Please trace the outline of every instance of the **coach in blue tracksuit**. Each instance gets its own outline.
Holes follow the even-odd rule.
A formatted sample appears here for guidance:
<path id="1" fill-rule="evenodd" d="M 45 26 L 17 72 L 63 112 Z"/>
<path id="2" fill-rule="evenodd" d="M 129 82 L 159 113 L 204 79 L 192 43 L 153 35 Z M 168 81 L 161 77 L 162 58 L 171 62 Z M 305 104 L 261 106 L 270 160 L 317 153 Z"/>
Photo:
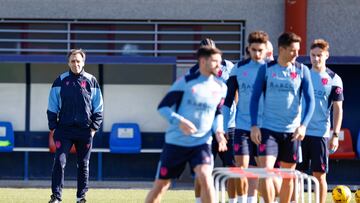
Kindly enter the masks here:
<path id="1" fill-rule="evenodd" d="M 56 146 L 56 150 L 52 173 L 52 193 L 50 203 L 61 202 L 61 196 L 64 179 L 64 170 L 66 163 L 66 158 L 73 144 L 75 145 L 77 156 L 78 177 L 77 178 L 77 202 L 81 203 L 85 202 L 85 194 L 88 189 L 89 167 L 89 162 L 94 133 L 99 129 L 103 119 L 103 101 L 101 91 L 98 82 L 94 76 L 84 71 L 85 57 L 85 53 L 80 49 L 72 49 L 68 55 L 68 63 L 70 70 L 60 75 L 54 82 L 50 91 L 48 108 L 47 113 L 49 129 L 54 132 L 54 141 Z"/>

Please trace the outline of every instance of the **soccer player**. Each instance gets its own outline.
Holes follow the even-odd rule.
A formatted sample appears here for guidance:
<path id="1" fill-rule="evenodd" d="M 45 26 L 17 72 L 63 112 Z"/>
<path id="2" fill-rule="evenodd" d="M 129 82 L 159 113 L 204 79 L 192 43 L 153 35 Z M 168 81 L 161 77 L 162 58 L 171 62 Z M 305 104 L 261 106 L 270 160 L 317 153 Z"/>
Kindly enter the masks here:
<path id="1" fill-rule="evenodd" d="M 61 202 L 61 198 L 64 181 L 64 171 L 66 164 L 66 158 L 73 144 L 75 145 L 77 156 L 78 177 L 77 178 L 77 202 L 82 203 L 86 202 L 85 195 L 88 190 L 89 168 L 89 162 L 94 133 L 99 129 L 103 119 L 103 101 L 100 88 L 95 77 L 84 71 L 85 59 L 85 54 L 83 50 L 79 49 L 72 49 L 68 55 L 68 64 L 70 70 L 60 75 L 54 82 L 50 91 L 47 115 L 49 128 L 54 134 L 53 138 L 55 143 L 56 149 L 52 173 L 52 193 L 50 203 L 54 203 Z"/>
<path id="2" fill-rule="evenodd" d="M 308 171 L 311 161 L 311 168 L 313 176 L 317 178 L 320 184 L 320 202 L 325 203 L 327 194 L 327 189 L 326 174 L 328 170 L 328 150 L 335 152 L 339 145 L 338 135 L 341 128 L 342 118 L 343 117 L 342 104 L 344 99 L 343 92 L 343 85 L 340 77 L 326 66 L 326 61 L 329 56 L 329 46 L 328 42 L 322 39 L 317 39 L 312 42 L 310 49 L 310 56 L 312 67 L 310 71 L 312 82 L 314 87 L 315 101 L 315 111 L 308 125 L 305 137 L 301 144 L 302 148 L 302 152 L 303 162 L 298 165 L 297 169 L 304 172 Z M 333 133 L 330 137 L 330 114 L 332 108 L 333 110 Z"/>
<path id="3" fill-rule="evenodd" d="M 213 160 L 211 150 L 212 132 L 215 132 L 217 140 L 219 144 L 219 151 L 226 151 L 226 140 L 224 136 L 223 119 L 221 112 L 221 107 L 226 94 L 227 86 L 216 77 L 221 65 L 221 50 L 210 46 L 203 46 L 197 51 L 197 55 L 199 66 L 199 72 L 182 77 L 174 83 L 170 90 L 160 103 L 158 107 L 159 113 L 168 121 L 170 125 L 165 134 L 165 142 L 161 156 L 153 188 L 148 194 L 145 202 L 160 202 L 162 196 L 169 186 L 171 178 L 177 178 L 182 172 L 188 161 L 201 185 L 201 202 L 214 202 L 214 188 L 212 174 L 212 170 Z"/>
<path id="4" fill-rule="evenodd" d="M 249 108 L 252 91 L 256 76 L 259 68 L 265 64 L 266 45 L 269 39 L 268 34 L 262 31 L 256 31 L 249 34 L 248 39 L 248 49 L 250 58 L 249 58 L 237 63 L 233 69 L 227 82 L 228 90 L 223 108 L 224 118 L 224 122 L 227 123 L 230 115 L 230 110 L 233 104 L 237 90 L 238 92 L 238 101 L 236 107 L 236 126 L 234 140 L 234 149 L 236 165 L 241 168 L 248 168 L 250 163 L 252 167 L 256 166 L 255 158 L 256 154 L 256 145 L 251 141 L 250 136 L 251 123 L 250 120 L 250 112 Z M 238 202 L 247 202 L 248 186 L 248 181 L 245 177 L 240 180 L 238 199 Z M 249 202 L 257 202 L 256 185 L 257 180 L 253 179 L 249 179 L 251 187 L 252 185 L 249 197 Z M 259 115 L 261 115 L 262 111 L 259 111 Z"/>
<path id="5" fill-rule="evenodd" d="M 254 86 L 250 104 L 251 124 L 251 140 L 258 145 L 258 157 L 260 167 L 272 169 L 277 157 L 280 162 L 281 168 L 295 169 L 298 158 L 298 149 L 301 141 L 305 135 L 306 127 L 310 120 L 314 110 L 314 92 L 308 67 L 296 61 L 300 47 L 301 38 L 295 34 L 290 32 L 285 32 L 279 36 L 278 41 L 279 56 L 277 60 L 260 67 Z M 273 202 L 275 193 L 272 178 L 259 181 L 262 182 L 260 190 L 264 198 L 265 202 Z M 283 179 L 280 196 L 280 202 L 289 202 L 293 191 L 293 180 L 287 179 Z M 262 92 L 264 95 L 264 100 L 261 132 L 260 132 L 258 119 L 259 100 Z M 301 109 L 301 97 L 303 97 L 306 103 L 305 108 Z M 301 111 L 304 111 L 304 117 L 301 116 Z"/>
<path id="6" fill-rule="evenodd" d="M 266 46 L 266 56 L 265 61 L 268 63 L 274 61 L 273 48 L 273 46 L 271 42 L 269 41 L 267 41 Z M 279 199 L 280 190 L 281 186 L 281 178 L 277 177 L 273 177 L 273 180 L 275 192 L 275 202 L 273 203 L 277 203 Z M 280 166 L 279 160 L 278 162 L 277 160 L 274 167 L 277 168 L 281 167 Z M 261 196 L 260 198 L 260 202 L 263 202 L 263 200 Z M 251 186 L 252 185 L 249 185 L 249 191 Z"/>
<path id="7" fill-rule="evenodd" d="M 235 125 L 235 110 L 236 102 L 234 99 L 234 103 L 230 110 L 230 117 L 231 117 L 227 123 L 224 127 L 227 131 L 226 137 L 227 141 L 227 151 L 222 152 L 218 151 L 218 143 L 216 139 L 213 139 L 212 144 L 212 151 L 214 159 L 215 160 L 218 154 L 222 162 L 223 167 L 235 167 L 235 163 L 233 149 L 233 141 Z M 234 64 L 230 61 L 223 59 L 221 63 L 221 67 L 217 73 L 218 78 L 225 83 L 228 79 L 231 71 L 234 66 Z M 232 203 L 236 201 L 236 184 L 234 179 L 229 179 L 227 183 L 227 190 L 229 198 L 229 203 Z M 195 177 L 194 185 L 194 189 L 196 201 L 196 203 L 201 203 L 200 193 L 201 195 L 201 189 L 200 184 L 197 178 Z M 215 43 L 211 38 L 206 38 L 200 42 L 200 47 L 207 46 L 216 47 Z M 193 74 L 199 71 L 199 65 L 197 64 L 190 68 L 188 74 Z M 191 171 L 192 175 L 193 173 L 195 172 Z M 215 135 L 213 133 L 213 138 Z"/>

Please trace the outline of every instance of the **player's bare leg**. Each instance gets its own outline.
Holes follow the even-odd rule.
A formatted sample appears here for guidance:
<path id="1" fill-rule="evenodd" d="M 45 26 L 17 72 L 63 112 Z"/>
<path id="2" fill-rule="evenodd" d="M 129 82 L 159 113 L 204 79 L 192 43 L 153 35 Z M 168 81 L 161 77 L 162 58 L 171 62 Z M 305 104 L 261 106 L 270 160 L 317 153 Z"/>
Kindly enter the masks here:
<path id="1" fill-rule="evenodd" d="M 215 202 L 215 192 L 213 179 L 212 175 L 212 171 L 213 167 L 211 165 L 205 164 L 200 164 L 202 165 L 197 165 L 194 169 L 198 182 L 199 180 L 201 191 L 201 202 L 204 203 L 211 203 Z"/>
<path id="2" fill-rule="evenodd" d="M 292 178 L 283 178 L 283 179 L 280 191 L 280 203 L 286 203 L 290 202 L 292 195 L 294 187 L 294 182 Z M 280 161 L 281 168 L 290 169 L 295 169 L 296 165 L 296 163 L 291 163 Z"/>
<path id="3" fill-rule="evenodd" d="M 327 194 L 327 187 L 328 189 L 326 179 L 326 173 L 322 172 L 313 172 L 313 176 L 319 181 L 320 189 L 320 203 L 325 203 Z"/>
<path id="4" fill-rule="evenodd" d="M 254 200 L 257 200 L 258 194 L 257 187 L 258 189 L 258 183 L 259 179 L 257 178 L 248 178 L 248 199 L 249 201 L 249 197 L 253 197 Z M 249 168 L 256 168 L 258 167 L 254 166 L 249 165 Z"/>
<path id="5" fill-rule="evenodd" d="M 260 179 L 259 182 L 259 190 L 264 199 L 265 202 L 267 203 L 271 203 L 274 201 L 275 197 L 275 191 L 273 182 L 273 178 L 266 178 L 264 179 Z M 262 168 L 274 169 L 273 168 L 276 161 L 276 157 L 274 156 L 268 155 L 266 156 L 259 156 L 258 158 L 261 169 Z"/>
<path id="6" fill-rule="evenodd" d="M 246 178 L 242 178 L 238 179 L 239 182 L 237 186 L 237 194 L 239 197 L 243 197 L 246 198 L 248 193 L 248 187 L 249 187 L 248 183 L 248 179 Z M 249 155 L 241 155 L 243 156 L 236 155 L 235 158 L 236 163 L 237 167 L 239 167 L 243 169 L 246 168 L 248 168 L 249 164 Z M 245 200 L 247 199 L 242 199 Z M 240 201 L 242 200 L 237 200 Z"/>
<path id="7" fill-rule="evenodd" d="M 167 180 L 162 179 L 159 179 L 155 180 L 152 190 L 149 192 L 146 198 L 145 203 L 157 203 L 161 202 L 161 199 L 165 192 L 166 192 L 170 185 L 170 179 L 165 179 Z"/>
<path id="8" fill-rule="evenodd" d="M 200 199 L 201 193 L 201 187 L 199 182 L 197 178 L 198 177 L 195 177 L 194 184 L 194 190 L 196 201 L 199 197 Z"/>

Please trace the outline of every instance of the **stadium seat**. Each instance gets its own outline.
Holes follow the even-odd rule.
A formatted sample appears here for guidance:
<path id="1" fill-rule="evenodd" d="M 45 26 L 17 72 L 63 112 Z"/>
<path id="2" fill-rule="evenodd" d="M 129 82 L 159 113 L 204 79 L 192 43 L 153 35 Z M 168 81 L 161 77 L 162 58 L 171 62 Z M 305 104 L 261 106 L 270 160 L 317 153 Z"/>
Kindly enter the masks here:
<path id="1" fill-rule="evenodd" d="M 330 159 L 354 159 L 356 156 L 356 154 L 353 148 L 353 146 L 352 137 L 349 129 L 344 128 L 340 130 L 339 137 L 339 146 L 336 152 L 332 154 L 330 154 Z M 331 133 L 332 135 L 332 130 Z"/>
<path id="2" fill-rule="evenodd" d="M 6 122 L 0 121 L 0 152 L 9 152 L 13 151 L 14 145 L 14 134 L 12 125 L 10 122 Z"/>
<path id="3" fill-rule="evenodd" d="M 141 135 L 140 130 L 138 124 L 134 123 L 114 123 L 111 130 L 109 142 L 110 150 L 111 153 L 140 153 L 141 149 Z"/>
<path id="4" fill-rule="evenodd" d="M 49 150 L 51 153 L 55 153 L 56 149 L 56 148 L 53 137 L 54 136 L 53 131 L 50 131 L 49 134 Z M 70 153 L 76 153 L 76 150 L 74 145 L 73 145 L 70 151 Z"/>

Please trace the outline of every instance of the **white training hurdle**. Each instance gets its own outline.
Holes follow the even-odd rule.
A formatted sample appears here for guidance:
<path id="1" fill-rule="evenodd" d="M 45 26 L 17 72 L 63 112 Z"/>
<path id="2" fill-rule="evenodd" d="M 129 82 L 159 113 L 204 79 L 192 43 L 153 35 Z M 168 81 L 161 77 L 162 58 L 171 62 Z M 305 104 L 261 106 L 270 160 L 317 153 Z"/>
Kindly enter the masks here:
<path id="1" fill-rule="evenodd" d="M 288 169 L 279 169 L 251 168 L 243 169 L 236 167 L 218 167 L 213 170 L 213 174 L 215 185 L 215 199 L 217 203 L 218 203 L 220 199 L 219 192 L 221 195 L 221 203 L 225 203 L 225 187 L 226 189 L 225 183 L 227 179 L 232 178 L 258 178 L 258 179 L 274 177 L 285 178 L 291 178 L 296 180 L 295 191 L 297 191 L 300 189 L 300 202 L 303 203 L 305 202 L 305 191 L 304 182 L 306 179 L 307 183 L 308 202 L 312 202 L 312 182 L 314 183 L 315 203 L 319 203 L 320 199 L 319 190 L 319 183 L 315 177 L 306 174 L 296 170 Z M 298 200 L 299 196 L 298 192 L 295 192 L 295 199 Z"/>

